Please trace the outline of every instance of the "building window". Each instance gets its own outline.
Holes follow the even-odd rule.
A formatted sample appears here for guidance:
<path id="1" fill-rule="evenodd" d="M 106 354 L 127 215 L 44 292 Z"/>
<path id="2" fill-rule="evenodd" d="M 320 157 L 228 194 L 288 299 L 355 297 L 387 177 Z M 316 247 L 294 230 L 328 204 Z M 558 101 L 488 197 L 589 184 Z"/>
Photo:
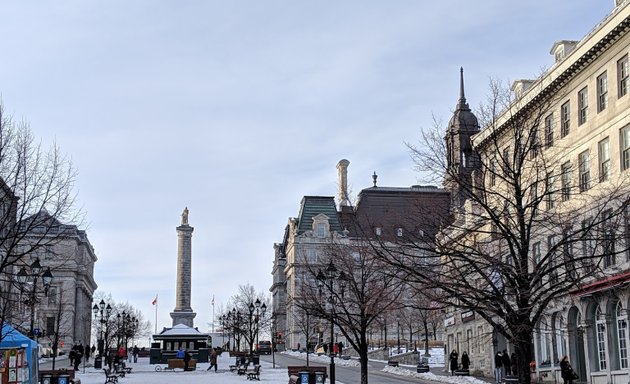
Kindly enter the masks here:
<path id="1" fill-rule="evenodd" d="M 509 172 L 512 168 L 512 164 L 514 163 L 510 160 L 512 160 L 510 156 L 510 148 L 506 147 L 503 151 L 502 161 L 503 173 L 504 176 L 509 176 Z"/>
<path id="2" fill-rule="evenodd" d="M 315 263 L 317 260 L 317 253 L 315 249 L 311 248 L 310 248 L 308 249 L 307 250 L 307 262 L 310 263 Z"/>
<path id="3" fill-rule="evenodd" d="M 601 75 L 597 77 L 597 100 L 598 112 L 602 111 L 607 108 L 608 102 L 608 89 L 607 74 L 605 70 Z"/>
<path id="4" fill-rule="evenodd" d="M 583 265 L 588 272 L 592 271 L 594 267 L 593 258 L 595 254 L 596 244 L 594 236 L 596 236 L 594 232 L 596 232 L 592 227 L 592 219 L 589 218 L 582 221 L 582 234 L 583 238 L 582 243 Z"/>
<path id="5" fill-rule="evenodd" d="M 588 117 L 588 89 L 589 88 L 585 87 L 578 92 L 578 125 L 582 125 L 587 121 Z"/>
<path id="6" fill-rule="evenodd" d="M 48 294 L 47 299 L 49 305 L 57 304 L 57 287 L 53 286 L 50 286 L 48 290 Z"/>
<path id="7" fill-rule="evenodd" d="M 628 56 L 626 55 L 617 62 L 618 82 L 618 97 L 620 98 L 624 96 L 628 93 L 628 89 L 630 81 L 630 74 L 629 69 Z"/>
<path id="8" fill-rule="evenodd" d="M 547 148 L 553 146 L 554 138 L 553 116 L 553 113 L 545 118 L 545 147 Z"/>
<path id="9" fill-rule="evenodd" d="M 570 102 L 568 101 L 561 106 L 561 138 L 562 138 L 568 135 L 570 131 Z"/>
<path id="10" fill-rule="evenodd" d="M 561 195 L 562 201 L 566 201 L 570 199 L 571 189 L 571 166 L 570 162 L 565 162 L 561 167 Z"/>
<path id="11" fill-rule="evenodd" d="M 545 318 L 541 319 L 540 336 L 540 356 L 542 364 L 550 364 L 551 362 L 550 355 L 551 357 L 550 345 L 551 333 L 549 327 Z"/>
<path id="12" fill-rule="evenodd" d="M 579 154 L 579 188 L 580 192 L 584 192 L 590 189 L 590 171 L 589 154 L 588 150 Z"/>
<path id="13" fill-rule="evenodd" d="M 51 336 L 55 334 L 55 330 L 56 326 L 55 322 L 55 318 L 54 316 L 52 317 L 46 317 L 46 328 L 45 328 L 47 336 Z"/>
<path id="14" fill-rule="evenodd" d="M 625 126 L 627 127 L 622 128 L 620 132 L 621 157 L 621 166 L 622 170 L 630 169 L 630 126 Z"/>
<path id="15" fill-rule="evenodd" d="M 549 175 L 547 179 L 545 180 L 546 194 L 545 198 L 546 206 L 547 209 L 551 209 L 554 208 L 555 204 L 555 200 L 554 181 L 553 176 Z"/>
<path id="16" fill-rule="evenodd" d="M 326 229 L 326 227 L 324 223 L 318 223 L 316 229 L 317 227 L 317 237 L 321 238 L 325 237 Z"/>
<path id="17" fill-rule="evenodd" d="M 565 329 L 566 325 L 563 317 L 561 314 L 557 314 L 555 318 L 554 328 L 555 340 L 555 352 L 554 356 L 558 356 L 560 357 L 566 355 L 566 346 Z"/>
<path id="18" fill-rule="evenodd" d="M 403 229 L 401 228 L 397 228 L 396 230 L 396 234 L 398 237 L 402 237 L 403 235 Z"/>
<path id="19" fill-rule="evenodd" d="M 485 340 L 482 340 L 483 336 L 484 338 L 483 326 L 479 326 L 477 327 L 477 331 L 478 339 L 477 337 L 478 343 L 477 342 L 479 354 L 480 353 L 484 353 L 485 351 Z"/>
<path id="20" fill-rule="evenodd" d="M 376 236 L 380 236 L 382 235 L 382 231 L 381 227 L 375 227 L 375 234 Z"/>
<path id="21" fill-rule="evenodd" d="M 598 305 L 595 312 L 596 318 L 596 330 L 597 344 L 597 348 L 599 367 L 600 371 L 603 371 L 607 369 L 606 353 L 605 342 L 607 334 L 606 333 L 606 322 L 605 315 L 601 311 L 600 307 Z"/>
<path id="22" fill-rule="evenodd" d="M 599 177 L 599 181 L 602 182 L 608 180 L 610 177 L 611 168 L 610 157 L 610 152 L 609 139 L 607 138 L 599 142 L 598 147 Z"/>
<path id="23" fill-rule="evenodd" d="M 615 226 L 613 222 L 612 215 L 612 210 L 610 209 L 603 212 L 603 219 L 601 231 L 602 237 L 602 244 L 604 256 L 604 267 L 609 267 L 616 264 L 616 252 L 615 248 L 616 238 Z"/>
<path id="24" fill-rule="evenodd" d="M 626 253 L 626 260 L 630 260 L 630 203 L 626 201 L 626 204 L 624 208 L 624 218 L 623 216 L 624 224 L 625 237 Z"/>
<path id="25" fill-rule="evenodd" d="M 489 175 L 489 183 L 491 187 L 495 186 L 496 184 L 496 167 L 495 162 L 491 162 L 490 164 Z"/>
<path id="26" fill-rule="evenodd" d="M 536 125 L 532 127 L 531 134 L 531 151 L 530 156 L 531 158 L 535 158 L 538 154 L 539 149 L 540 145 L 538 137 L 538 132 L 539 128 L 538 125 Z"/>
<path id="27" fill-rule="evenodd" d="M 556 251 L 556 247 L 558 243 L 558 235 L 549 235 L 547 238 L 547 253 L 549 256 L 547 262 L 548 269 L 549 271 L 548 275 L 550 280 L 556 279 L 558 274 L 558 268 L 556 265 L 555 258 L 557 253 Z"/>
<path id="28" fill-rule="evenodd" d="M 626 338 L 628 329 L 627 320 L 627 316 L 626 311 L 624 311 L 622 307 L 621 302 L 618 302 L 616 307 L 617 327 L 617 331 L 619 360 L 620 368 L 623 369 L 628 369 L 628 350 Z"/>

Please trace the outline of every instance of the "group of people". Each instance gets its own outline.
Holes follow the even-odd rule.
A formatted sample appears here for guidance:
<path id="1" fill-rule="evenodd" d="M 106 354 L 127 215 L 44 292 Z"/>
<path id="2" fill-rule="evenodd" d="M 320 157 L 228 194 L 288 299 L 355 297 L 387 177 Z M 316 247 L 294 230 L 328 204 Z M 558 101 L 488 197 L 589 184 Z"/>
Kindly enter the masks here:
<path id="1" fill-rule="evenodd" d="M 336 343 L 323 343 L 322 345 L 324 353 L 327 354 L 330 352 L 336 355 L 341 355 L 343 352 L 344 344 L 340 341 Z M 298 342 L 298 350 L 300 349 L 300 345 Z"/>
<path id="2" fill-rule="evenodd" d="M 455 371 L 459 369 L 459 365 L 458 361 L 459 357 L 458 352 L 454 349 L 449 356 L 449 367 L 452 375 L 454 375 Z M 466 351 L 463 351 L 461 358 L 461 368 L 464 370 L 468 370 L 470 366 L 470 360 L 468 355 Z"/>
<path id="3" fill-rule="evenodd" d="M 80 344 L 75 344 L 71 349 L 68 356 L 70 364 L 74 369 L 75 371 L 79 371 L 79 366 L 81 362 L 83 357 L 85 356 L 86 362 L 89 361 L 90 352 L 91 352 L 89 345 L 86 347 L 84 347 L 81 342 Z"/>
<path id="4" fill-rule="evenodd" d="M 510 375 L 517 375 L 517 357 L 514 351 L 511 356 L 505 348 L 502 352 L 498 351 L 495 355 L 494 359 L 495 367 L 495 379 L 497 383 L 501 383 L 504 377 Z"/>

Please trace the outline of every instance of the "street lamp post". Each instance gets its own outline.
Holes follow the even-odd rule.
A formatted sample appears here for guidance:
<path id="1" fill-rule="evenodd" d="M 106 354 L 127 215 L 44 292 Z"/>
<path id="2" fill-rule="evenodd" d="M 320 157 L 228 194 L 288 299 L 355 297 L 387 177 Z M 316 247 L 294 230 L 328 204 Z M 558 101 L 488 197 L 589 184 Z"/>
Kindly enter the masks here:
<path id="1" fill-rule="evenodd" d="M 250 315 L 250 319 L 252 319 L 252 315 L 255 324 L 256 342 L 256 349 L 258 353 L 259 335 L 259 327 L 260 315 L 264 316 L 267 308 L 266 304 L 262 303 L 262 306 L 260 299 L 256 299 L 255 303 L 250 303 L 249 308 Z M 249 352 L 253 353 L 253 349 Z M 255 317 L 254 314 L 254 309 L 255 311 Z"/>
<path id="2" fill-rule="evenodd" d="M 30 265 L 30 275 L 23 266 L 17 274 L 17 279 L 22 289 L 30 278 L 32 281 L 32 287 L 29 293 L 29 298 L 25 301 L 30 307 L 30 312 L 29 337 L 35 337 L 34 331 L 35 315 L 35 306 L 37 302 L 37 281 L 42 270 L 43 269 L 38 258 Z M 43 283 L 45 295 L 47 296 L 53 277 L 49 267 L 41 276 Z"/>
<path id="3" fill-rule="evenodd" d="M 331 260 L 326 269 L 325 275 L 320 269 L 317 275 L 318 284 L 321 296 L 322 288 L 326 287 L 330 295 L 328 301 L 331 307 L 330 314 L 330 344 L 329 348 L 330 358 L 330 383 L 335 384 L 335 366 L 333 349 L 334 339 L 335 296 L 334 283 L 337 278 L 340 290 L 340 297 L 343 298 L 346 281 L 345 273 L 342 271 L 338 276 L 336 268 Z"/>
<path id="4" fill-rule="evenodd" d="M 111 315 L 112 309 L 111 305 L 105 303 L 103 299 L 102 299 L 99 304 L 95 304 L 92 309 L 96 320 L 97 316 L 101 325 L 100 328 L 100 333 L 99 340 L 97 341 L 99 356 L 102 357 L 104 349 L 103 328 L 105 328 L 105 338 L 109 337 L 107 336 L 108 327 L 108 322 Z"/>
<path id="5" fill-rule="evenodd" d="M 397 323 L 397 353 L 399 354 L 401 353 L 400 344 L 400 320 L 399 316 L 396 317 Z"/>

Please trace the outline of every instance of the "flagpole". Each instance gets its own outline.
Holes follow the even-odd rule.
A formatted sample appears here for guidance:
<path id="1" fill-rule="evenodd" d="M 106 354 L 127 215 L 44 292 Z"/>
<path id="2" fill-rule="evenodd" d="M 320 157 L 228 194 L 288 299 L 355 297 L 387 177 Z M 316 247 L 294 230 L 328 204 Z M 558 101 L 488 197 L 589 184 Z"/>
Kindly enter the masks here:
<path id="1" fill-rule="evenodd" d="M 157 334 L 157 330 L 158 316 L 158 299 L 157 301 L 158 296 L 156 293 L 155 308 L 155 334 Z"/>
<path id="2" fill-rule="evenodd" d="M 215 313 L 214 311 L 215 307 L 214 300 L 214 296 L 213 294 L 212 305 L 212 333 L 214 333 Z"/>

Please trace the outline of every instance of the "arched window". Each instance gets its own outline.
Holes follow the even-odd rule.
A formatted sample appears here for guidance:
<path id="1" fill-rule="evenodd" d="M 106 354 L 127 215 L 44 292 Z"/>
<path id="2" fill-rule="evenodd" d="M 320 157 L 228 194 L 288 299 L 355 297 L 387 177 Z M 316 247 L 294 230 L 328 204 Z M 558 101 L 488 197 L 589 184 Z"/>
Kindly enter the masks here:
<path id="1" fill-rule="evenodd" d="M 558 361 L 567 354 L 566 349 L 566 339 L 565 335 L 566 325 L 564 318 L 560 313 L 555 317 L 554 328 L 556 348 L 555 350 L 557 354 L 555 357 L 556 361 Z"/>
<path id="2" fill-rule="evenodd" d="M 541 364 L 551 364 L 551 330 L 549 326 L 548 322 L 546 318 L 542 318 L 540 322 L 540 354 Z"/>
<path id="3" fill-rule="evenodd" d="M 597 337 L 597 348 L 599 364 L 599 370 L 607 370 L 606 351 L 605 341 L 606 337 L 606 323 L 605 314 L 601 310 L 599 304 L 595 311 L 596 339 Z"/>
<path id="4" fill-rule="evenodd" d="M 622 307 L 621 302 L 618 302 L 616 308 L 617 331 L 618 343 L 619 348 L 618 348 L 620 368 L 624 369 L 628 369 L 628 352 L 626 338 L 628 330 L 627 317 L 627 313 Z"/>

